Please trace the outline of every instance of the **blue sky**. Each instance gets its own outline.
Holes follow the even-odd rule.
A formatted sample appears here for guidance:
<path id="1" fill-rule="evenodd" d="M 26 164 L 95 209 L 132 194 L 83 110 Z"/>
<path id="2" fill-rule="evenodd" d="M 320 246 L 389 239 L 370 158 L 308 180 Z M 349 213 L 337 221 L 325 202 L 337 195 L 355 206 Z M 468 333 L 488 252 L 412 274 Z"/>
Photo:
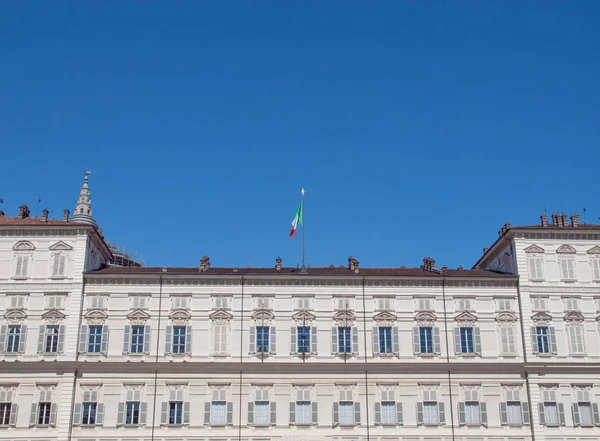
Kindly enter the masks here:
<path id="1" fill-rule="evenodd" d="M 73 210 L 86 166 L 92 171 L 90 181 L 94 213 L 107 238 L 140 252 L 148 265 L 196 266 L 205 253 L 215 266 L 272 266 L 279 254 L 288 267 L 300 262 L 300 239 L 288 239 L 290 224 L 305 186 L 306 261 L 314 266 L 346 264 L 351 253 L 365 266 L 418 266 L 426 255 L 436 259 L 438 266 L 472 266 L 506 220 L 514 225 L 537 223 L 543 211 L 587 212 L 587 222 L 599 222 L 600 60 L 600 2 L 435 2 L 149 2 L 109 2 L 3 2 L 0 6 L 0 149 L 1 153 L 0 194 L 6 215 L 15 215 L 20 204 L 27 203 L 34 212 L 38 196 L 53 217 L 61 217 L 63 207 Z"/>

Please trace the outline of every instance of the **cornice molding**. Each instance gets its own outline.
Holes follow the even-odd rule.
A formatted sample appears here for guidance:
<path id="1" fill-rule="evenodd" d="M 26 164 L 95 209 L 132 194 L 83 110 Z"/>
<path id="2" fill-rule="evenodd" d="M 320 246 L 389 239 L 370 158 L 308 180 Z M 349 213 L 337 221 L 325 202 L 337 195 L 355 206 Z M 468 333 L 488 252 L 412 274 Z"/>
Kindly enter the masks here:
<path id="1" fill-rule="evenodd" d="M 30 226 L 20 229 L 22 228 L 13 227 L 0 230 L 0 236 L 7 237 L 48 236 L 72 236 L 80 234 L 86 234 L 88 230 L 67 225 L 61 226 L 52 225 L 50 226 L 45 226 L 37 228 Z"/>
<path id="2" fill-rule="evenodd" d="M 79 284 L 73 283 L 50 283 L 46 282 L 40 283 L 32 282 L 26 281 L 28 282 L 16 283 L 2 283 L 1 286 L 2 291 L 7 293 L 16 292 L 63 292 L 70 292 Z"/>
<path id="3" fill-rule="evenodd" d="M 593 288 L 572 287 L 565 284 L 565 287 L 548 287 L 536 286 L 528 285 L 522 286 L 521 293 L 527 292 L 531 293 L 540 294 L 551 294 L 556 293 L 563 294 L 567 294 L 571 293 L 576 294 L 595 294 L 600 295 L 600 286 Z"/>
<path id="4" fill-rule="evenodd" d="M 520 231 L 514 233 L 515 237 L 519 238 L 532 239 L 541 240 L 539 239 L 550 240 L 598 240 L 600 235 L 600 231 L 596 232 L 592 232 L 584 233 L 578 231 L 572 230 L 566 230 L 559 232 L 547 232 L 543 233 L 539 232 L 526 232 Z M 557 231 L 555 228 L 553 231 Z"/>

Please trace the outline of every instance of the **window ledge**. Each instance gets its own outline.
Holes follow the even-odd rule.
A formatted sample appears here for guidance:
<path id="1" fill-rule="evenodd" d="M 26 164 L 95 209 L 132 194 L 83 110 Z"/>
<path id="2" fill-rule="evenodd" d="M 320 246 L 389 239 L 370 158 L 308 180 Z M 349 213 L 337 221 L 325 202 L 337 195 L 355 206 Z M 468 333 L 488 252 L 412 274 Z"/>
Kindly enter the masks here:
<path id="1" fill-rule="evenodd" d="M 559 424 L 545 424 L 546 427 L 555 428 L 562 426 Z"/>
<path id="2" fill-rule="evenodd" d="M 212 353 L 211 356 L 216 357 L 227 357 L 231 354 L 223 352 L 218 352 L 220 353 Z"/>
<path id="3" fill-rule="evenodd" d="M 546 280 L 544 279 L 533 279 L 533 278 L 529 280 L 532 282 L 543 282 Z"/>
<path id="4" fill-rule="evenodd" d="M 30 278 L 27 276 L 13 276 L 12 279 L 15 280 L 26 280 Z"/>
<path id="5" fill-rule="evenodd" d="M 141 357 L 149 355 L 149 353 L 145 352 L 140 353 L 124 352 L 123 355 L 131 356 L 136 357 Z"/>
<path id="6" fill-rule="evenodd" d="M 393 358 L 397 356 L 398 355 L 394 353 L 378 352 L 380 353 L 376 353 L 375 355 L 381 358 Z"/>
<path id="7" fill-rule="evenodd" d="M 46 424 L 32 424 L 34 425 L 30 425 L 30 427 L 43 428 L 48 428 L 55 427 L 54 425 Z"/>
<path id="8" fill-rule="evenodd" d="M 67 278 L 66 276 L 62 275 L 60 276 L 50 276 L 49 279 L 54 280 L 62 280 Z"/>
<path id="9" fill-rule="evenodd" d="M 574 279 L 561 279 L 561 282 L 568 283 L 574 283 L 578 280 Z"/>
<path id="10" fill-rule="evenodd" d="M 474 353 L 464 353 L 458 354 L 461 356 L 465 358 L 474 358 L 478 356 L 479 354 L 472 352 Z"/>
<path id="11" fill-rule="evenodd" d="M 293 423 L 291 424 L 299 427 L 309 427 L 313 425 L 313 423 Z"/>
<path id="12" fill-rule="evenodd" d="M 422 426 L 429 427 L 437 427 L 441 426 L 441 423 L 425 423 L 421 425 L 424 425 Z"/>
<path id="13" fill-rule="evenodd" d="M 437 354 L 433 353 L 420 353 L 416 355 L 418 355 L 425 358 L 433 358 L 437 356 Z"/>

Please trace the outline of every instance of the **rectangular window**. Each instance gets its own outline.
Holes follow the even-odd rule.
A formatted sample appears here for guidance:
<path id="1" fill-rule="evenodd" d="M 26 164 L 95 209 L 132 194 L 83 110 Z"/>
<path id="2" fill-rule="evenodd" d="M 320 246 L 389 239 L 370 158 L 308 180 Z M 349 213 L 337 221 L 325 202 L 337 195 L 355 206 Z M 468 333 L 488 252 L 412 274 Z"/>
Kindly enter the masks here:
<path id="1" fill-rule="evenodd" d="M 585 354 L 584 336 L 583 329 L 582 325 L 567 325 L 567 330 L 569 337 L 569 345 L 571 354 Z"/>
<path id="2" fill-rule="evenodd" d="M 416 305 L 416 309 L 419 311 L 430 311 L 434 310 L 433 303 L 433 299 L 429 298 L 417 298 L 419 299 L 415 299 Z"/>
<path id="3" fill-rule="evenodd" d="M 296 299 L 296 303 L 297 309 L 303 310 L 307 310 L 311 309 L 311 298 L 309 297 L 300 297 Z"/>
<path id="4" fill-rule="evenodd" d="M 215 354 L 223 354 L 227 353 L 227 325 L 214 325 L 214 346 L 213 350 Z"/>
<path id="5" fill-rule="evenodd" d="M 210 425 L 226 425 L 227 421 L 227 416 L 226 401 L 225 400 L 221 401 L 211 401 L 210 420 Z"/>
<path id="6" fill-rule="evenodd" d="M 575 263 L 573 258 L 568 258 L 564 257 L 559 259 L 561 278 L 563 280 L 574 280 L 575 278 L 574 271 L 574 267 Z"/>
<path id="7" fill-rule="evenodd" d="M 61 295 L 47 295 L 46 297 L 45 295 L 46 305 L 46 309 L 57 309 L 59 310 L 64 309 L 64 302 L 65 296 Z"/>
<path id="8" fill-rule="evenodd" d="M 135 425 L 139 424 L 140 412 L 140 401 L 126 401 L 126 415 L 125 424 L 130 425 Z"/>
<path id="9" fill-rule="evenodd" d="M 9 325 L 8 328 L 8 334 L 6 350 L 7 353 L 18 353 L 21 339 L 21 325 Z"/>
<path id="10" fill-rule="evenodd" d="M 67 258 L 66 260 L 66 255 L 60 254 L 55 254 L 53 260 L 52 273 L 52 277 L 63 277 L 65 276 L 66 264 Z"/>
<path id="11" fill-rule="evenodd" d="M 352 353 L 351 342 L 351 327 L 338 327 L 338 349 L 339 353 Z"/>
<path id="12" fill-rule="evenodd" d="M 392 306 L 393 299 L 391 298 L 377 298 L 376 301 L 377 310 L 389 310 L 393 309 Z"/>
<path id="13" fill-rule="evenodd" d="M 189 307 L 189 297 L 185 296 L 173 296 L 172 298 L 171 296 L 172 305 L 172 309 L 188 309 Z"/>
<path id="14" fill-rule="evenodd" d="M 593 426 L 594 424 L 592 412 L 592 407 L 590 402 L 578 402 L 579 417 L 580 425 L 583 426 Z"/>
<path id="15" fill-rule="evenodd" d="M 146 296 L 135 295 L 130 297 L 131 301 L 131 309 L 148 309 L 149 298 L 150 297 Z"/>
<path id="16" fill-rule="evenodd" d="M 427 425 L 428 424 L 439 424 L 438 411 L 438 402 L 424 401 L 423 404 L 423 423 Z"/>
<path id="17" fill-rule="evenodd" d="M 269 353 L 269 327 L 260 326 L 256 328 L 256 352 L 261 353 Z"/>
<path id="18" fill-rule="evenodd" d="M 592 272 L 592 276 L 594 281 L 600 281 L 600 259 L 598 258 L 594 258 L 591 260 Z"/>
<path id="19" fill-rule="evenodd" d="M 355 421 L 354 420 L 354 407 L 352 401 L 339 401 L 339 421 L 340 425 L 354 425 Z"/>
<path id="20" fill-rule="evenodd" d="M 102 337 L 103 325 L 89 325 L 88 346 L 88 353 L 100 353 L 102 344 Z"/>
<path id="21" fill-rule="evenodd" d="M 433 333 L 431 327 L 419 327 L 420 347 L 420 353 L 433 353 Z"/>
<path id="22" fill-rule="evenodd" d="M 45 353 L 55 353 L 58 351 L 59 331 L 59 325 L 47 325 L 45 328 Z"/>
<path id="23" fill-rule="evenodd" d="M 547 426 L 558 426 L 559 422 L 557 404 L 556 402 L 543 402 L 544 421 Z"/>
<path id="24" fill-rule="evenodd" d="M 513 311 L 513 299 L 504 298 L 501 298 L 497 299 L 497 311 Z"/>
<path id="25" fill-rule="evenodd" d="M 532 310 L 535 311 L 547 311 L 548 309 L 548 298 L 540 297 L 532 297 Z"/>
<path id="26" fill-rule="evenodd" d="M 10 423 L 10 419 L 11 403 L 3 402 L 4 403 L 0 403 L 0 425 L 9 425 Z"/>
<path id="27" fill-rule="evenodd" d="M 295 412 L 296 424 L 311 424 L 312 420 L 311 419 L 311 401 L 297 401 L 296 403 Z"/>
<path id="28" fill-rule="evenodd" d="M 457 298 L 456 301 L 456 305 L 457 311 L 469 311 L 474 309 L 473 307 L 473 303 L 474 303 L 473 299 L 465 298 Z"/>
<path id="29" fill-rule="evenodd" d="M 144 330 L 145 326 L 141 325 L 135 325 L 131 327 L 131 340 L 130 353 L 144 353 Z"/>
<path id="30" fill-rule="evenodd" d="M 509 425 L 522 425 L 523 423 L 522 418 L 521 403 L 516 401 L 507 401 L 507 416 Z"/>
<path id="31" fill-rule="evenodd" d="M 82 424 L 87 425 L 92 425 L 96 424 L 96 417 L 97 403 L 93 402 L 84 402 L 82 408 Z"/>
<path id="32" fill-rule="evenodd" d="M 270 425 L 270 401 L 255 401 L 254 412 L 254 425 Z"/>
<path id="33" fill-rule="evenodd" d="M 352 298 L 348 297 L 340 297 L 336 299 L 336 309 L 341 310 L 345 310 L 352 309 Z"/>
<path id="34" fill-rule="evenodd" d="M 549 336 L 549 332 L 548 327 L 536 327 L 536 335 L 538 346 L 538 353 L 550 353 Z"/>
<path id="35" fill-rule="evenodd" d="M 514 336 L 514 327 L 500 327 L 500 333 L 502 349 L 502 353 L 505 355 L 510 355 L 516 353 L 515 341 Z"/>
<path id="36" fill-rule="evenodd" d="M 106 309 L 106 296 L 101 296 L 96 295 L 92 296 L 88 296 L 88 308 L 91 309 Z"/>
<path id="37" fill-rule="evenodd" d="M 183 402 L 179 401 L 170 401 L 169 404 L 169 424 L 178 425 L 182 424 L 183 406 Z"/>
<path id="38" fill-rule="evenodd" d="M 465 420 L 467 425 L 480 425 L 480 407 L 479 402 L 470 402 L 466 401 L 465 404 Z"/>
<path id="39" fill-rule="evenodd" d="M 543 280 L 543 257 L 531 257 L 528 259 L 529 265 L 529 272 L 530 280 Z"/>
<path id="40" fill-rule="evenodd" d="M 37 424 L 40 425 L 49 425 L 50 423 L 51 409 L 51 403 L 49 402 L 40 402 L 38 406 L 38 413 Z"/>
<path id="41" fill-rule="evenodd" d="M 7 296 L 8 300 L 8 308 L 11 309 L 25 309 L 26 297 L 27 296 L 19 295 L 9 295 L 11 296 Z"/>
<path id="42" fill-rule="evenodd" d="M 29 256 L 25 255 L 19 255 L 16 257 L 15 278 L 26 278 L 28 275 L 29 260 Z"/>
<path id="43" fill-rule="evenodd" d="M 380 353 L 392 353 L 392 327 L 379 327 L 379 349 Z"/>
<path id="44" fill-rule="evenodd" d="M 567 311 L 578 311 L 580 310 L 579 299 L 577 298 L 564 298 L 564 303 L 566 312 Z"/>
<path id="45" fill-rule="evenodd" d="M 214 298 L 214 305 L 215 309 L 229 309 L 229 297 L 218 296 Z"/>
<path id="46" fill-rule="evenodd" d="M 298 348 L 298 353 L 311 353 L 310 345 L 311 347 L 311 328 L 304 326 L 297 328 Z"/>
<path id="47" fill-rule="evenodd" d="M 268 297 L 256 297 L 255 299 L 256 309 L 270 309 L 270 300 L 272 300 Z"/>
<path id="48" fill-rule="evenodd" d="M 460 327 L 461 349 L 461 353 L 474 353 L 473 336 L 473 328 Z"/>
<path id="49" fill-rule="evenodd" d="M 173 336 L 172 353 L 177 354 L 184 354 L 185 352 L 186 341 L 185 340 L 186 330 L 186 326 L 173 326 Z"/>
<path id="50" fill-rule="evenodd" d="M 387 401 L 381 401 L 381 423 L 384 425 L 395 425 L 397 421 L 397 417 L 396 404 L 395 402 Z"/>

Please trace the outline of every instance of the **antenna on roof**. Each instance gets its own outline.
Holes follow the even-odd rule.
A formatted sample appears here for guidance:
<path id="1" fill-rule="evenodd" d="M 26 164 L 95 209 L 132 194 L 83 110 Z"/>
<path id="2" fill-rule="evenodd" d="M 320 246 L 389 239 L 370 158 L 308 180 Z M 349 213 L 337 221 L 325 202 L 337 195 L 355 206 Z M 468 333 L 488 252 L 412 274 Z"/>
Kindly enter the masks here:
<path id="1" fill-rule="evenodd" d="M 562 203 L 561 204 L 561 214 L 565 214 L 564 209 L 564 207 Z"/>
<path id="2" fill-rule="evenodd" d="M 587 208 L 583 207 L 583 218 L 584 222 L 582 223 L 587 224 L 586 219 L 586 209 Z"/>
<path id="3" fill-rule="evenodd" d="M 41 198 L 39 195 L 38 198 L 37 204 L 35 217 L 37 217 L 38 216 L 39 206 L 41 202 Z"/>

